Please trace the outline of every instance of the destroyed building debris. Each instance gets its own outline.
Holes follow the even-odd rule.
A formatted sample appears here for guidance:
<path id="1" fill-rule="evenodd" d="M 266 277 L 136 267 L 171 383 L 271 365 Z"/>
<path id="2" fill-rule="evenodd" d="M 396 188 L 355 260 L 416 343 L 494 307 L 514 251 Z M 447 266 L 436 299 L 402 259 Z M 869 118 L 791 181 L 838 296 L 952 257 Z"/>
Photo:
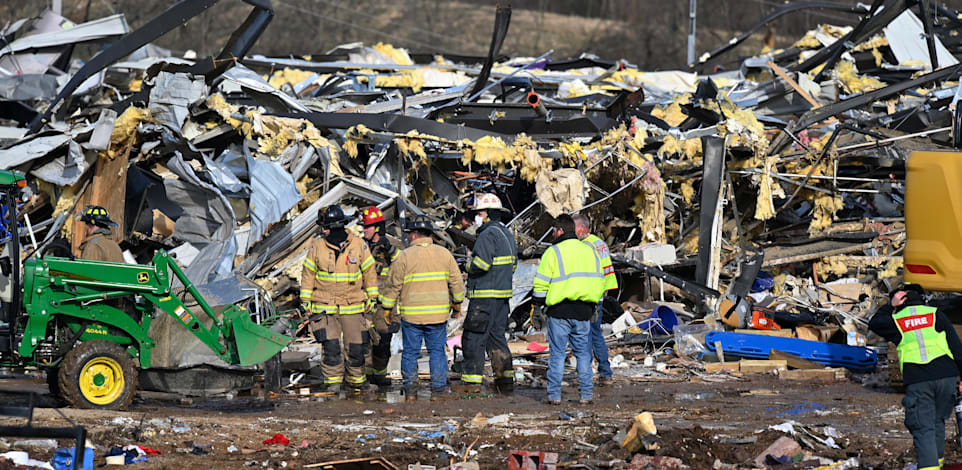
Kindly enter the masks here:
<path id="1" fill-rule="evenodd" d="M 498 8 L 488 56 L 451 58 L 428 51 L 411 52 L 385 43 L 340 45 L 323 55 L 271 57 L 248 53 L 273 14 L 269 0 L 245 0 L 253 9 L 216 58 L 175 57 L 149 43 L 218 1 L 180 2 L 142 27 L 131 31 L 121 14 L 66 27 L 67 19 L 51 12 L 7 25 L 0 34 L 0 165 L 27 174 L 29 196 L 21 210 L 29 252 L 76 254 L 82 238 L 73 215 L 90 203 L 107 208 L 121 226 L 113 234 L 130 262 L 148 263 L 158 249 L 169 250 L 194 284 L 238 301 L 248 295 L 259 320 L 280 312 L 295 319 L 301 268 L 320 208 L 340 203 L 351 215 L 372 204 L 385 212 L 390 237 L 401 240 L 403 220 L 424 213 L 445 230 L 438 238 L 457 255 L 471 249 L 474 235 L 460 222 L 477 193 L 495 193 L 505 202 L 522 259 L 515 274 L 511 336 L 526 355 L 545 343 L 528 319 L 536 260 L 548 245 L 551 220 L 561 213 L 584 213 L 611 250 L 621 289 L 603 305 L 610 345 L 622 354 L 620 367 L 655 382 L 668 376 L 644 357 L 673 342 L 675 355 L 707 365 L 678 367 L 689 375 L 776 369 L 804 376 L 800 360 L 862 373 L 884 360 L 887 349 L 866 346 L 868 317 L 901 280 L 906 239 L 904 216 L 906 160 L 912 151 L 957 148 L 962 44 L 957 40 L 962 25 L 956 12 L 899 0 L 831 7 L 851 18 L 851 24 L 823 24 L 786 49 L 765 50 L 752 57 L 734 58 L 733 48 L 777 18 L 824 5 L 788 4 L 684 70 L 650 72 L 618 58 L 506 57 L 500 51 L 511 21 L 511 8 Z M 288 362 L 319 363 L 313 339 L 304 334 L 288 353 Z M 222 365 L 178 345 L 163 348 L 180 352 L 166 366 Z M 544 379 L 523 369 L 540 360 L 535 353 L 516 364 L 524 383 L 538 385 Z M 91 58 L 74 58 L 72 44 L 109 44 Z M 797 341 L 816 341 L 826 354 L 805 353 Z M 833 381 L 840 369 L 815 369 Z M 825 356 L 862 356 L 846 363 Z"/>

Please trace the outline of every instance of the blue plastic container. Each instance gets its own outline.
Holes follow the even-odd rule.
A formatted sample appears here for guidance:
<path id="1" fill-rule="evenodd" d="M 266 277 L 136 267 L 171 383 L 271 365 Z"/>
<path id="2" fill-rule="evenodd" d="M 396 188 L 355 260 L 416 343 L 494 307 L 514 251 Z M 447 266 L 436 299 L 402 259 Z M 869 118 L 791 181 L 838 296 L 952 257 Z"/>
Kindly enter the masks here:
<path id="1" fill-rule="evenodd" d="M 638 327 L 643 329 L 653 334 L 664 335 L 671 334 L 674 328 L 679 323 L 678 318 L 674 311 L 670 307 L 663 305 L 657 306 L 649 317 L 639 322 Z"/>

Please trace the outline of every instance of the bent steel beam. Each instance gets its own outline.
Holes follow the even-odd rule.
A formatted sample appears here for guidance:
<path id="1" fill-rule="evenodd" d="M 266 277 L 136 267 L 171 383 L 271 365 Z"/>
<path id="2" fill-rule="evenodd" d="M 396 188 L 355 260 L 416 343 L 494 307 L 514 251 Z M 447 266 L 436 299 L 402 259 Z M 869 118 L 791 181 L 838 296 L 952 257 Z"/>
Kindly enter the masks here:
<path id="1" fill-rule="evenodd" d="M 468 101 L 476 97 L 485 87 L 494 63 L 494 58 L 499 52 L 507 34 L 511 16 L 511 6 L 498 6 L 497 8 L 494 28 L 490 47 L 488 55 L 480 73 L 477 78 L 471 92 L 466 95 L 470 97 Z"/>

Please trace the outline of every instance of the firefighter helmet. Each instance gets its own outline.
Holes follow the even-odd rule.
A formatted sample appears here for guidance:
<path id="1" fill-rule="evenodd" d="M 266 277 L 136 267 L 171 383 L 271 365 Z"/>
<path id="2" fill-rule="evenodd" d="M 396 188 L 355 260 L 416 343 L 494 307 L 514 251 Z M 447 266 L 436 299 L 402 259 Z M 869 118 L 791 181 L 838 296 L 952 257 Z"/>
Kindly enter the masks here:
<path id="1" fill-rule="evenodd" d="M 318 213 L 318 223 L 321 227 L 329 229 L 342 228 L 347 224 L 347 218 L 339 205 L 332 205 L 322 209 Z"/>
<path id="2" fill-rule="evenodd" d="M 119 225 L 113 221 L 112 221 L 107 210 L 100 206 L 91 205 L 86 207 L 80 218 L 81 221 L 86 223 L 100 227 L 107 228 Z"/>
<path id="3" fill-rule="evenodd" d="M 364 226 L 368 226 L 376 224 L 380 222 L 384 222 L 385 220 L 384 214 L 382 212 L 377 206 L 371 206 L 363 210 L 362 215 L 361 224 Z"/>
<path id="4" fill-rule="evenodd" d="M 477 196 L 473 209 L 477 211 L 486 210 L 505 210 L 500 199 L 495 194 L 489 193 L 484 193 Z"/>
<path id="5" fill-rule="evenodd" d="M 430 232 L 435 232 L 437 229 L 431 219 L 424 215 L 416 215 L 409 220 L 405 226 L 405 231 L 414 231 L 416 230 Z"/>

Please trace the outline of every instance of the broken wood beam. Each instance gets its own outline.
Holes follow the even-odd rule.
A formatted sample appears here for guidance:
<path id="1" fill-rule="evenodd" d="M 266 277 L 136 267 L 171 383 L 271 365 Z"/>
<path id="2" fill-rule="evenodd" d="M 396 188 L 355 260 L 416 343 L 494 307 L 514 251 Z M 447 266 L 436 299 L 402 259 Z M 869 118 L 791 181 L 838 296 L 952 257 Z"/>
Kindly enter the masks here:
<path id="1" fill-rule="evenodd" d="M 787 362 L 788 367 L 795 369 L 823 369 L 825 366 L 789 353 L 773 349 L 769 352 L 769 359 L 774 360 L 783 360 Z"/>
<path id="2" fill-rule="evenodd" d="M 740 361 L 740 371 L 744 373 L 768 373 L 774 370 L 785 371 L 788 366 L 787 361 L 783 360 L 746 360 L 744 359 Z"/>

